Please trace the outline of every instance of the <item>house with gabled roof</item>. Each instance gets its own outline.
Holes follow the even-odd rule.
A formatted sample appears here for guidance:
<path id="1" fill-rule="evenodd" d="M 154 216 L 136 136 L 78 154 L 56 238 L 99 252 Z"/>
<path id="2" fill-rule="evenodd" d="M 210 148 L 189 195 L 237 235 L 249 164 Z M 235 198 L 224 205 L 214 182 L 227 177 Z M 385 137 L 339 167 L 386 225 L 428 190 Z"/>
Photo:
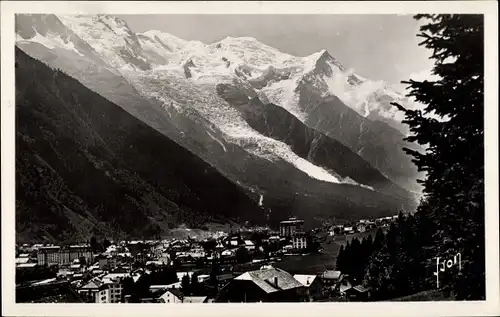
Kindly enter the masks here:
<path id="1" fill-rule="evenodd" d="M 94 278 L 84 285 L 78 289 L 78 293 L 88 302 L 97 303 L 107 302 L 107 288 L 105 284 L 99 278 Z"/>
<path id="2" fill-rule="evenodd" d="M 216 302 L 295 302 L 306 301 L 306 291 L 304 286 L 291 275 L 287 272 L 277 268 L 271 267 L 264 267 L 264 269 L 247 272 L 235 278 L 220 291 L 219 295 L 216 299 Z"/>
<path id="3" fill-rule="evenodd" d="M 346 290 L 345 293 L 346 296 L 349 301 L 368 301 L 370 296 L 370 294 L 369 289 L 368 289 L 361 285 L 356 285 Z"/>
<path id="4" fill-rule="evenodd" d="M 176 288 L 169 288 L 171 289 L 167 289 L 158 299 L 158 302 L 171 304 L 172 303 L 182 303 L 184 298 L 184 295 L 180 289 Z"/>

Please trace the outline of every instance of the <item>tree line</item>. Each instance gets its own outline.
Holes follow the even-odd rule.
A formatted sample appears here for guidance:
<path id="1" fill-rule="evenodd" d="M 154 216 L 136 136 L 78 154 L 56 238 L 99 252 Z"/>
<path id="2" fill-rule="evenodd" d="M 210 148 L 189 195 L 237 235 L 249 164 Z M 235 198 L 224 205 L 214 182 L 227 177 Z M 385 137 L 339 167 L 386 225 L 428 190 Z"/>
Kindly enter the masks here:
<path id="1" fill-rule="evenodd" d="M 430 50 L 435 64 L 432 73 L 437 79 L 402 82 L 408 85 L 408 95 L 424 108 L 407 109 L 396 103 L 392 104 L 405 114 L 403 122 L 409 126 L 411 134 L 404 140 L 422 145 L 426 149 L 423 153 L 407 148 L 403 149 L 412 159 L 420 171 L 426 174 L 425 179 L 418 181 L 423 187 L 423 196 L 415 214 L 402 216 L 390 227 L 379 248 L 370 247 L 370 242 L 353 242 L 344 249 L 338 259 L 339 268 L 359 278 L 363 275 L 363 284 L 371 289 L 373 299 L 380 300 L 403 296 L 425 290 L 436 289 L 436 258 L 449 259 L 460 252 L 460 266 L 447 269 L 439 275 L 441 289 L 452 294 L 456 300 L 485 300 L 485 269 L 484 132 L 483 122 L 484 112 L 484 19 L 482 15 L 462 14 L 426 15 L 416 15 L 415 19 L 428 21 L 420 27 L 421 45 Z"/>
<path id="2" fill-rule="evenodd" d="M 347 242 L 345 248 L 342 244 L 336 262 L 336 269 L 345 274 L 349 275 L 352 280 L 359 283 L 363 280 L 365 271 L 369 263 L 370 258 L 372 254 L 379 250 L 384 242 L 385 236 L 383 230 L 379 228 L 376 233 L 374 240 L 371 234 L 367 237 L 363 238 L 361 241 L 355 238 Z"/>

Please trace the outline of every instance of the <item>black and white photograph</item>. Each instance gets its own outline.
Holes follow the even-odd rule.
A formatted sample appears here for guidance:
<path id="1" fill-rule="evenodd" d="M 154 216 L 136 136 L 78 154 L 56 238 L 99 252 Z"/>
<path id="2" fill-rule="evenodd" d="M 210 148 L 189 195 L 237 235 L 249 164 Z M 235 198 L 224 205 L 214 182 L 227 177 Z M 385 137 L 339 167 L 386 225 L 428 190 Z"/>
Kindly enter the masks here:
<path id="1" fill-rule="evenodd" d="M 335 2 L 315 4 L 331 11 L 312 10 L 307 2 L 283 3 L 248 2 L 229 2 L 227 14 L 222 3 L 200 2 L 188 7 L 199 11 L 174 11 L 174 3 L 138 2 L 87 3 L 80 6 L 61 1 L 67 11 L 35 2 L 4 1 L 2 5 L 11 15 L 2 14 L 2 224 L 2 245 L 11 251 L 2 255 L 2 277 L 3 290 L 8 289 L 14 306 L 26 304 L 36 316 L 38 303 L 54 309 L 63 304 L 82 304 L 82 310 L 65 313 L 85 315 L 86 306 L 98 315 L 102 306 L 110 313 L 153 310 L 163 313 L 192 303 L 191 315 L 217 316 L 218 304 L 230 304 L 234 316 L 245 313 L 237 304 L 262 303 L 260 312 L 273 303 L 295 303 L 301 312 L 313 311 L 317 302 L 331 316 L 337 304 L 345 304 L 342 313 L 361 303 L 404 305 L 410 303 L 483 303 L 486 307 L 478 315 L 499 314 L 498 273 L 498 10 L 496 2 L 477 1 L 477 12 L 460 8 L 459 2 L 416 10 L 386 13 L 371 2 L 374 10 L 335 12 Z"/>

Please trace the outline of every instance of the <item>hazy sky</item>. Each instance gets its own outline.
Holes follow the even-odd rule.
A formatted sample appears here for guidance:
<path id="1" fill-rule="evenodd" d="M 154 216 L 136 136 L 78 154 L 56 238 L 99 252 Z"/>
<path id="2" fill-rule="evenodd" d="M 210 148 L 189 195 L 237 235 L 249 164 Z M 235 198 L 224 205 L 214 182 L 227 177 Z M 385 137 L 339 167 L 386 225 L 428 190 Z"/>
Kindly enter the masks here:
<path id="1" fill-rule="evenodd" d="M 135 33 L 154 29 L 163 31 L 187 40 L 199 40 L 205 43 L 212 43 L 229 36 L 248 36 L 253 37 L 266 44 L 293 55 L 305 56 L 325 48 L 347 68 L 354 68 L 359 75 L 376 80 L 382 79 L 395 85 L 402 80 L 407 80 L 411 74 L 424 73 L 433 65 L 428 59 L 429 51 L 417 45 L 420 40 L 417 35 L 419 23 L 410 16 L 394 15 L 198 15 L 119 15 Z"/>

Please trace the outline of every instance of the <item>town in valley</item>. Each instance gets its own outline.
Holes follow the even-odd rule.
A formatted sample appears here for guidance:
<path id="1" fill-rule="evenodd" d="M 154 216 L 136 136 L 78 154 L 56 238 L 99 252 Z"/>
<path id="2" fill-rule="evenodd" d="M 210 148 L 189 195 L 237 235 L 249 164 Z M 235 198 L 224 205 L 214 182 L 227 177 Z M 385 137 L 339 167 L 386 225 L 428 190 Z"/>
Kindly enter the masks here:
<path id="1" fill-rule="evenodd" d="M 264 227 L 240 228 L 231 232 L 215 232 L 208 238 L 120 241 L 98 240 L 94 237 L 82 244 L 63 245 L 45 244 L 17 245 L 16 270 L 16 298 L 21 302 L 145 303 L 201 303 L 224 302 L 284 302 L 351 301 L 368 300 L 370 292 L 354 278 L 335 268 L 335 255 L 329 253 L 331 265 L 325 265 L 323 270 L 314 273 L 299 265 L 293 266 L 293 258 L 313 258 L 320 255 L 333 245 L 338 246 L 353 238 L 372 235 L 378 230 L 383 230 L 396 220 L 395 216 L 338 225 L 330 225 L 310 230 L 304 230 L 304 220 L 292 218 L 280 222 L 279 231 L 273 231 Z M 283 269 L 290 260 L 292 264 L 289 271 Z"/>

